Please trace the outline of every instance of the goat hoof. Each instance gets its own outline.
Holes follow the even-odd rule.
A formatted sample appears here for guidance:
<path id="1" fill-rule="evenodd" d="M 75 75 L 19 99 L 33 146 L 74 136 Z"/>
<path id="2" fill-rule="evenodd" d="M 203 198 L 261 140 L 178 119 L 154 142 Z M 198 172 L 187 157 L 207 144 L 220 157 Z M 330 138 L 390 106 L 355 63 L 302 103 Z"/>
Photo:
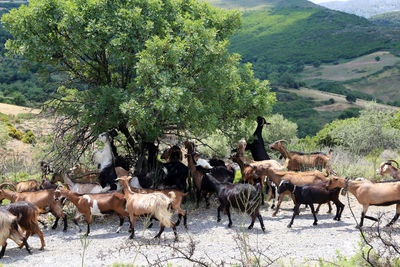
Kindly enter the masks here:
<path id="1" fill-rule="evenodd" d="M 231 228 L 232 226 L 232 224 L 228 224 L 228 227 Z"/>
<path id="2" fill-rule="evenodd" d="M 39 250 L 43 251 L 44 249 L 44 247 L 41 247 Z"/>
<path id="3" fill-rule="evenodd" d="M 249 230 L 253 229 L 253 226 L 251 224 L 248 228 Z"/>
<path id="4" fill-rule="evenodd" d="M 287 227 L 290 228 L 291 228 L 291 224 L 288 224 Z"/>
<path id="5" fill-rule="evenodd" d="M 319 224 L 316 222 L 313 223 L 314 226 Z"/>
<path id="6" fill-rule="evenodd" d="M 221 220 L 222 219 L 217 219 L 217 222 L 220 222 Z"/>

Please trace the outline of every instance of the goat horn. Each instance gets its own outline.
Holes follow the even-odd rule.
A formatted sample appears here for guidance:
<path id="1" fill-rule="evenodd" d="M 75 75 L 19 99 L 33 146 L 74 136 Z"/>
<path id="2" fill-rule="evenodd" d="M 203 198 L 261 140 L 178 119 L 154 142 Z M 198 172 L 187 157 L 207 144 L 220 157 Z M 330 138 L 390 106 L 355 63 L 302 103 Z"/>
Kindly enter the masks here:
<path id="1" fill-rule="evenodd" d="M 288 141 L 283 139 L 275 141 L 276 142 L 283 142 L 288 143 Z"/>
<path id="2" fill-rule="evenodd" d="M 386 162 L 394 162 L 397 166 L 398 169 L 399 167 L 399 163 L 397 161 L 393 160 L 389 160 Z"/>
<path id="3" fill-rule="evenodd" d="M 0 189 L 6 186 L 10 186 L 14 188 L 15 192 L 16 190 L 16 186 L 14 184 L 7 182 L 3 182 L 5 183 L 0 184 Z"/>

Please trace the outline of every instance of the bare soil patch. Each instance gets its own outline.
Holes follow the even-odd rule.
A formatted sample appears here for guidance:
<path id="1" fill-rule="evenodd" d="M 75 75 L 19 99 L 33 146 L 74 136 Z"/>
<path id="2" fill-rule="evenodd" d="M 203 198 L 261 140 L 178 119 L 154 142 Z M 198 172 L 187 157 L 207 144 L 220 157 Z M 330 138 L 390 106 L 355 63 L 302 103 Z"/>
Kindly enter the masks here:
<path id="1" fill-rule="evenodd" d="M 0 113 L 6 114 L 9 115 L 16 115 L 22 113 L 30 113 L 39 114 L 41 110 L 32 108 L 19 106 L 10 104 L 0 103 Z"/>

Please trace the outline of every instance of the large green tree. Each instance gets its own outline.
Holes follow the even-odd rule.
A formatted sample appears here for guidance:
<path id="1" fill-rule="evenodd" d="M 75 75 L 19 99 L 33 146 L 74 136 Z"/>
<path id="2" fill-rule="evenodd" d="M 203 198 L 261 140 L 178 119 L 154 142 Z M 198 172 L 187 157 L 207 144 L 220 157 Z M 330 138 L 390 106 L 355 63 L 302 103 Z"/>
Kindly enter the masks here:
<path id="1" fill-rule="evenodd" d="M 270 93 L 267 83 L 255 79 L 250 65 L 240 65 L 240 55 L 227 53 L 228 38 L 240 25 L 240 14 L 235 11 L 224 11 L 211 7 L 208 3 L 191 0 L 31 0 L 28 5 L 15 9 L 1 18 L 5 27 L 14 37 L 6 42 L 6 47 L 10 53 L 21 55 L 28 61 L 54 66 L 67 77 L 58 91 L 63 97 L 50 104 L 57 112 L 58 116 L 55 143 L 59 149 L 74 147 L 74 153 L 59 153 L 59 160 L 78 159 L 77 151 L 84 151 L 100 132 L 115 127 L 125 135 L 129 147 L 141 153 L 146 142 L 152 142 L 167 133 L 182 135 L 206 136 L 218 129 L 233 136 L 243 134 L 238 130 L 243 120 L 249 122 L 257 116 L 269 114 L 275 95 Z"/>

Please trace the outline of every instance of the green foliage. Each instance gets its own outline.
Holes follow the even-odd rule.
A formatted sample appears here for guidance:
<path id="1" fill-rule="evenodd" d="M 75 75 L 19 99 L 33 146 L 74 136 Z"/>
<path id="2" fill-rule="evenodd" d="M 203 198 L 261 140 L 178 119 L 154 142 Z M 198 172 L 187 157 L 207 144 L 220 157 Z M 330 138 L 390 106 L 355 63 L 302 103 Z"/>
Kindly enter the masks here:
<path id="1" fill-rule="evenodd" d="M 346 95 L 346 99 L 349 103 L 353 103 L 356 102 L 357 97 L 353 94 L 350 94 L 350 93 Z"/>
<path id="2" fill-rule="evenodd" d="M 227 38 L 241 25 L 239 12 L 217 10 L 206 3 L 190 0 L 144 1 L 87 1 L 35 0 L 2 16 L 3 25 L 15 38 L 7 41 L 6 46 L 10 53 L 23 56 L 27 61 L 54 66 L 70 75 L 71 87 L 58 89 L 66 102 L 57 102 L 59 114 L 77 122 L 72 129 L 71 134 L 90 128 L 94 135 L 111 127 L 128 129 L 139 141 L 152 141 L 169 130 L 182 131 L 190 130 L 193 135 L 210 134 L 219 129 L 237 133 L 243 117 L 250 122 L 258 115 L 269 114 L 275 95 L 270 93 L 267 83 L 254 79 L 250 64 L 240 65 L 238 55 L 229 55 Z"/>
<path id="3" fill-rule="evenodd" d="M 366 155 L 377 149 L 390 149 L 395 150 L 400 148 L 400 141 L 398 137 L 400 134 L 400 130 L 391 126 L 391 124 L 393 117 L 390 112 L 379 110 L 376 106 L 372 106 L 367 109 L 360 112 L 360 117 L 343 120 L 337 120 L 327 125 L 320 131 L 316 135 L 313 139 L 317 145 L 332 146 L 341 145 L 349 149 L 352 153 Z"/>
<path id="4" fill-rule="evenodd" d="M 394 114 L 392 120 L 390 121 L 390 125 L 391 127 L 396 129 L 399 130 L 400 130 L 400 112 L 398 112 Z"/>
<path id="5" fill-rule="evenodd" d="M 248 12 L 243 14 L 243 29 L 231 39 L 231 50 L 242 54 L 244 60 L 254 64 L 257 75 L 264 73 L 269 76 L 265 71 L 267 64 L 289 64 L 301 61 L 306 64 L 337 61 L 339 59 L 345 59 L 357 57 L 380 49 L 393 47 L 396 42 L 391 42 L 389 38 L 381 36 L 382 29 L 373 26 L 371 22 L 361 17 L 314 6 L 307 6 L 303 0 L 301 4 L 290 1 L 279 1 L 286 3 L 272 9 Z M 268 76 L 257 76 L 261 78 L 271 78 Z"/>
<path id="6" fill-rule="evenodd" d="M 9 133 L 7 125 L 3 122 L 0 122 L 0 146 L 3 147 L 4 147 L 9 140 L 10 140 Z"/>
<path id="7" fill-rule="evenodd" d="M 375 59 L 376 61 L 380 61 L 382 59 L 378 56 L 376 56 Z"/>
<path id="8" fill-rule="evenodd" d="M 13 126 L 11 125 L 6 126 L 8 127 L 8 135 L 13 138 L 18 140 L 22 140 L 23 136 L 23 133 L 19 130 L 18 130 Z"/>
<path id="9" fill-rule="evenodd" d="M 23 137 L 22 140 L 24 143 L 33 144 L 37 143 L 36 142 L 36 138 L 34 134 L 31 130 L 28 130 Z"/>
<path id="10" fill-rule="evenodd" d="M 349 108 L 341 112 L 338 118 L 339 119 L 341 120 L 349 118 L 358 117 L 359 117 L 361 108 Z"/>

